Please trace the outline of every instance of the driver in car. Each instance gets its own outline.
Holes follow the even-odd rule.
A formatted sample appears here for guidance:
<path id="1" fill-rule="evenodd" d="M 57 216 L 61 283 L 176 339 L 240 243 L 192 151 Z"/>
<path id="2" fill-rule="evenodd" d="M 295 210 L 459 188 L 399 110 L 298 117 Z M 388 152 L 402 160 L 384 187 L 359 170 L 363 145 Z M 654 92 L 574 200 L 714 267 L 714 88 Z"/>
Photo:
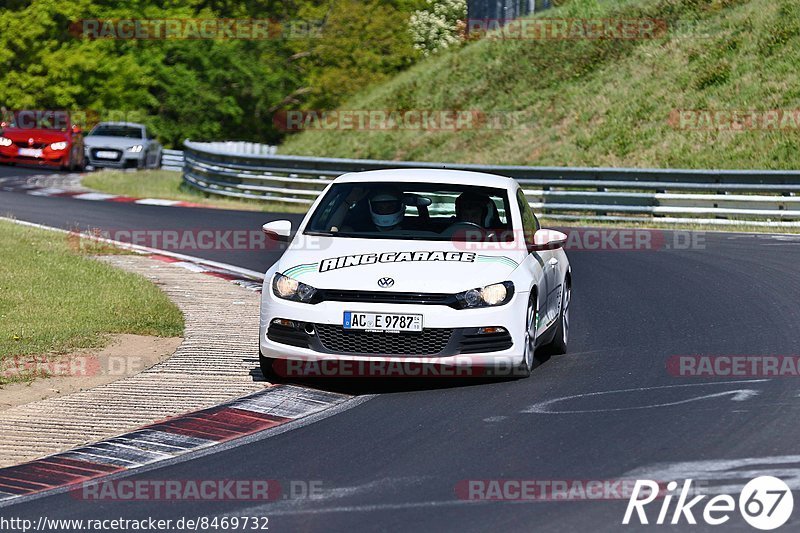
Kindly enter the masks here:
<path id="1" fill-rule="evenodd" d="M 481 194 L 468 191 L 458 196 L 455 202 L 456 219 L 458 223 L 467 223 L 474 224 L 482 228 L 486 228 L 489 211 L 488 206 L 491 200 L 488 196 Z"/>
<path id="2" fill-rule="evenodd" d="M 401 229 L 401 225 L 405 212 L 405 206 L 402 193 L 393 189 L 387 189 L 378 191 L 371 196 L 369 200 L 369 209 L 372 220 L 378 231 L 391 231 L 397 229 Z"/>

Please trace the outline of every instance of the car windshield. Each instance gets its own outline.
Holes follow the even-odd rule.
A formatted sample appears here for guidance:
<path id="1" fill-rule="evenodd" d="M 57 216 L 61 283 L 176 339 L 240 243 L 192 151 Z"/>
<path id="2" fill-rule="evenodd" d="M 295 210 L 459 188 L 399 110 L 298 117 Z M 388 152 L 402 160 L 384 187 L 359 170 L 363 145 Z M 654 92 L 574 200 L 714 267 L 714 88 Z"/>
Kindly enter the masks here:
<path id="1" fill-rule="evenodd" d="M 130 126 L 108 125 L 98 125 L 90 132 L 89 136 L 104 136 L 119 137 L 141 139 L 143 138 L 143 133 L 141 128 Z"/>
<path id="2" fill-rule="evenodd" d="M 357 182 L 334 184 L 316 208 L 305 230 L 305 234 L 357 238 L 429 240 L 513 240 L 508 195 L 504 189 L 463 185 L 416 183 Z"/>

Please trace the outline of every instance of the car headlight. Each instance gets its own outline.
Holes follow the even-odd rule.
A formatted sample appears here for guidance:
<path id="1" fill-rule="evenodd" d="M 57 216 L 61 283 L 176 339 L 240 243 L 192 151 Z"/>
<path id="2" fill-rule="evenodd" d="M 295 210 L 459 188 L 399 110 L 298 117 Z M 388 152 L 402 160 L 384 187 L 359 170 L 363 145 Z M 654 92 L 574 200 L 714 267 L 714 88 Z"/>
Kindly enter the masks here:
<path id="1" fill-rule="evenodd" d="M 143 145 L 135 145 L 128 148 L 128 152 L 135 153 L 140 153 L 143 149 Z"/>
<path id="2" fill-rule="evenodd" d="M 503 305 L 510 301 L 514 292 L 514 287 L 513 283 L 509 281 L 490 285 L 480 288 L 472 289 L 457 294 L 456 298 L 462 309 L 469 308 L 477 308 Z"/>
<path id="3" fill-rule="evenodd" d="M 14 142 L 10 139 L 5 137 L 0 137 L 0 146 L 11 146 L 13 143 Z"/>
<path id="4" fill-rule="evenodd" d="M 53 150 L 63 150 L 67 148 L 67 142 L 58 142 L 50 144 L 50 148 Z"/>
<path id="5" fill-rule="evenodd" d="M 316 293 L 316 289 L 306 284 L 300 282 L 292 278 L 276 273 L 273 279 L 272 286 L 273 292 L 278 298 L 306 303 L 310 303 Z"/>

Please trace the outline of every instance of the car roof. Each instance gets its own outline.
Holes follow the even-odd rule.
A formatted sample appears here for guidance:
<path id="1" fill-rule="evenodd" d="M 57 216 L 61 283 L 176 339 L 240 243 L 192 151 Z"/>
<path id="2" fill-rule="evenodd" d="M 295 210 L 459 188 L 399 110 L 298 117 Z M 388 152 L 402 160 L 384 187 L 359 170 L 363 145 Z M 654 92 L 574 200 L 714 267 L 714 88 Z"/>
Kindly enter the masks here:
<path id="1" fill-rule="evenodd" d="M 103 121 L 105 122 L 99 122 L 95 127 L 103 125 L 104 126 L 125 126 L 130 127 L 145 128 L 144 124 L 128 122 Z"/>
<path id="2" fill-rule="evenodd" d="M 514 188 L 516 181 L 508 177 L 485 173 L 458 170 L 436 169 L 388 169 L 384 170 L 378 170 L 348 173 L 335 179 L 333 183 L 372 182 L 400 183 L 407 182 L 419 182 L 468 185 L 501 188 L 510 190 Z"/>

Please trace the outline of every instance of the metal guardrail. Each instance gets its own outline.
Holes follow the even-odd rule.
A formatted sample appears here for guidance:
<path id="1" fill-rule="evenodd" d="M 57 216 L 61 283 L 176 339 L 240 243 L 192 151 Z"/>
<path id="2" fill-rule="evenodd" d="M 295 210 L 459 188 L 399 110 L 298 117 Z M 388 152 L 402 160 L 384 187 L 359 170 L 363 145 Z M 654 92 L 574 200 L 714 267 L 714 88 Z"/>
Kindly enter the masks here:
<path id="1" fill-rule="evenodd" d="M 204 143 L 206 149 L 216 151 L 220 153 L 246 155 L 257 155 L 274 154 L 276 150 L 275 146 L 243 141 L 224 141 L 218 142 Z M 161 168 L 165 170 L 182 171 L 184 167 L 184 151 L 163 149 L 162 164 Z"/>
<path id="2" fill-rule="evenodd" d="M 161 169 L 173 171 L 182 171 L 184 166 L 184 152 L 179 150 L 172 150 L 164 149 L 162 152 L 162 160 Z"/>
<path id="3" fill-rule="evenodd" d="M 324 158 L 275 155 L 274 148 L 262 145 L 262 153 L 234 152 L 227 143 L 199 143 L 186 140 L 183 180 L 191 186 L 210 194 L 259 200 L 311 204 L 332 178 L 348 172 L 393 168 L 421 168 L 477 171 L 513 177 L 522 185 L 532 207 L 544 219 L 611 221 L 657 221 L 667 223 L 698 223 L 723 225 L 744 224 L 766 226 L 800 226 L 800 171 L 595 168 L 501 166 Z"/>

